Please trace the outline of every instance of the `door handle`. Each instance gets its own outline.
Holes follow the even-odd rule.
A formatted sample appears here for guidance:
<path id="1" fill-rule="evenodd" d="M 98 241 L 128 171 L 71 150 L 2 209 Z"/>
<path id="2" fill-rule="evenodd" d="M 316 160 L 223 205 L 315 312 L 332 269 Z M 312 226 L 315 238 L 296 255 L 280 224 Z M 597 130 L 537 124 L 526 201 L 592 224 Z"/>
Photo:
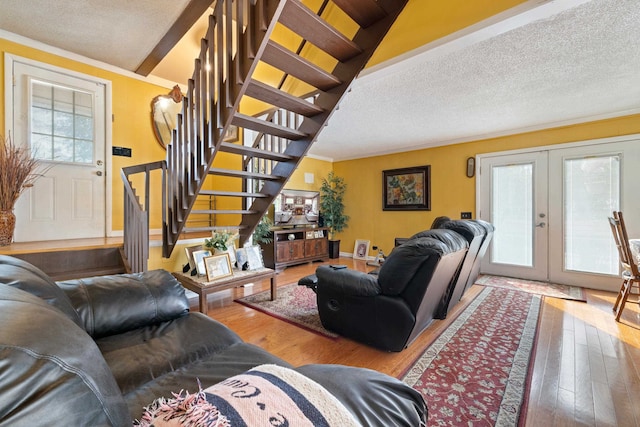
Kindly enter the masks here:
<path id="1" fill-rule="evenodd" d="M 536 226 L 534 227 L 545 228 L 546 224 L 547 223 L 542 222 L 541 223 L 534 225 Z"/>
<path id="2" fill-rule="evenodd" d="M 103 175 L 102 171 L 97 171 L 96 174 L 98 176 L 102 176 Z"/>

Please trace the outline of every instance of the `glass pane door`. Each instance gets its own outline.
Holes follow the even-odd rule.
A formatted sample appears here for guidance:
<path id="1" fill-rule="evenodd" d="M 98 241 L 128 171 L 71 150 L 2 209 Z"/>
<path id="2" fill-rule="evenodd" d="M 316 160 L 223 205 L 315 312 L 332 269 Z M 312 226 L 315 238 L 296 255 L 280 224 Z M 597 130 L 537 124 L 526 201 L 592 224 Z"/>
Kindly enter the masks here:
<path id="1" fill-rule="evenodd" d="M 523 164 L 497 165 L 491 168 L 493 189 L 491 210 L 492 214 L 492 222 L 498 231 L 495 235 L 493 250 L 491 254 L 491 262 L 496 263 L 533 267 L 533 251 L 532 247 L 533 235 L 533 164 L 528 162 Z"/>
<path id="2" fill-rule="evenodd" d="M 546 251 L 547 233 L 546 222 L 547 192 L 546 152 L 531 153 L 501 156 L 481 159 L 481 179 L 480 217 L 492 223 L 495 228 L 493 242 L 483 261 L 482 271 L 486 273 L 539 280 L 547 280 L 547 255 Z"/>
<path id="3" fill-rule="evenodd" d="M 611 215 L 614 210 L 619 210 L 620 202 L 620 155 L 603 156 L 569 159 L 564 159 L 564 270 L 605 274 L 617 274 L 619 269 L 617 253 L 608 222 L 604 220 Z"/>

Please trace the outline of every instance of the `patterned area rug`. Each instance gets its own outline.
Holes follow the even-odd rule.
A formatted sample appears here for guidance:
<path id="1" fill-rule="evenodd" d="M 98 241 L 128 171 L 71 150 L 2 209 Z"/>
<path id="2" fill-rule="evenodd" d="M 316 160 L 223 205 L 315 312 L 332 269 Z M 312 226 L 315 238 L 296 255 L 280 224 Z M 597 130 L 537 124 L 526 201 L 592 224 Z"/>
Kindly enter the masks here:
<path id="1" fill-rule="evenodd" d="M 534 294 L 547 296 L 556 298 L 586 302 L 586 294 L 583 288 L 575 286 L 556 284 L 508 277 L 488 275 L 482 275 L 476 280 L 475 284 L 486 286 L 498 287 L 508 289 L 514 289 Z"/>
<path id="2" fill-rule="evenodd" d="M 542 297 L 533 294 L 498 288 L 485 288 L 458 317 L 424 352 L 402 379 L 423 395 L 429 408 L 428 426 L 467 426 L 471 425 L 494 426 L 517 426 L 524 400 L 532 351 L 534 346 Z"/>
<path id="3" fill-rule="evenodd" d="M 270 301 L 270 290 L 261 292 L 235 300 L 237 302 L 252 308 L 316 333 L 335 339 L 338 335 L 325 329 L 322 325 L 318 314 L 316 298 L 316 294 L 309 288 L 295 284 L 290 284 L 278 288 L 276 301 Z"/>

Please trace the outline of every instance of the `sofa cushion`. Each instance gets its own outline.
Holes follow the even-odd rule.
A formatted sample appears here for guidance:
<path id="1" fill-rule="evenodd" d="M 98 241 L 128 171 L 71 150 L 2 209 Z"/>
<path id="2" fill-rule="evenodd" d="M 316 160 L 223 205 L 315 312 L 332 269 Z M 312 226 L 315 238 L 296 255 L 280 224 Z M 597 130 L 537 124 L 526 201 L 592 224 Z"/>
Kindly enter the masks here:
<path id="1" fill-rule="evenodd" d="M 240 337 L 224 325 L 200 313 L 188 313 L 190 314 L 159 324 L 146 326 L 120 334 L 97 338 L 96 342 L 121 389 L 125 393 L 135 389 L 146 383 L 167 373 L 182 369 L 190 364 L 224 351 L 228 347 L 242 342 Z"/>
<path id="2" fill-rule="evenodd" d="M 155 270 L 149 272 L 99 277 L 58 282 L 58 286 L 67 294 L 80 317 L 86 331 L 94 338 L 117 334 L 174 319 L 184 315 L 189 311 L 189 304 L 183 287 L 171 274 L 163 270 Z"/>
<path id="3" fill-rule="evenodd" d="M 62 313 L 36 296 L 10 286 L 0 285 L 0 377 L 0 425 L 25 425 L 62 424 L 72 426 L 122 426 L 131 424 L 131 418 L 120 391 L 108 367 L 93 340 L 78 326 Z"/>
<path id="4" fill-rule="evenodd" d="M 28 262 L 10 256 L 0 255 L 0 283 L 2 283 L 25 291 L 40 298 L 61 311 L 71 320 L 78 325 L 83 325 L 70 300 L 60 288 L 42 271 Z"/>

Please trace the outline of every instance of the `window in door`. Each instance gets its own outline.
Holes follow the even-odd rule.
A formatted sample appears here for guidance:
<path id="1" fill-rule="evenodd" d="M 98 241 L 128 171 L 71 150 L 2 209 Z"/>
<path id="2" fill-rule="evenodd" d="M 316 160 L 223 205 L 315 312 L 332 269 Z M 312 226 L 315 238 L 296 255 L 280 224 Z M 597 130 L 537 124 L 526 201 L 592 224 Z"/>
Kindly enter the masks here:
<path id="1" fill-rule="evenodd" d="M 569 271 L 606 274 L 618 274 L 618 258 L 609 225 L 605 220 L 615 210 L 619 210 L 620 202 L 620 155 L 607 155 L 569 159 L 564 159 L 564 270 Z"/>
<path id="2" fill-rule="evenodd" d="M 93 103 L 92 94 L 35 80 L 31 80 L 31 142 L 34 157 L 44 160 L 86 164 L 92 164 L 94 157 L 94 142 Z"/>

